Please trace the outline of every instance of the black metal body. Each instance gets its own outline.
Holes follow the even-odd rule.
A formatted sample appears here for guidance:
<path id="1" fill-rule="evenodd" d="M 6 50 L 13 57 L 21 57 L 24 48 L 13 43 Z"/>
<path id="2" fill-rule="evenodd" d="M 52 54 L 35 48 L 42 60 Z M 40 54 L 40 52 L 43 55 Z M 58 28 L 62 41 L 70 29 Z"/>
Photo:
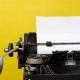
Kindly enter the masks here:
<path id="1" fill-rule="evenodd" d="M 52 52 L 54 55 L 53 54 L 50 60 L 47 64 L 49 64 L 52 69 L 52 70 L 56 72 L 56 74 L 27 74 L 26 70 L 25 69 L 26 60 L 29 54 L 34 54 L 32 55 L 37 54 L 37 45 L 34 45 L 30 46 L 32 45 L 27 46 L 26 43 L 29 42 L 32 44 L 35 43 L 33 44 L 37 44 L 37 38 L 36 33 L 27 33 L 25 34 L 24 35 L 24 45 L 25 43 L 24 47 L 24 51 L 19 51 L 21 50 L 15 51 L 18 52 L 18 69 L 22 69 L 20 68 L 24 67 L 24 71 L 23 80 L 80 80 L 80 51 L 73 51 L 69 54 L 66 53 L 69 51 L 57 51 L 53 52 L 52 50 Z M 61 64 L 63 65 L 65 61 L 71 58 L 72 56 L 73 58 L 73 59 L 77 61 L 77 66 L 74 67 L 76 68 L 72 68 L 70 65 L 69 67 L 61 66 Z M 62 44 L 60 45 L 69 44 L 80 44 L 80 43 L 61 43 L 53 44 L 50 42 L 45 42 L 47 43 L 46 46 L 49 46 L 47 47 L 54 45 L 58 45 Z M 22 47 L 19 43 L 18 45 L 21 47 Z M 43 45 L 45 45 L 44 43 Z M 12 49 L 11 47 L 10 49 Z"/>
<path id="2" fill-rule="evenodd" d="M 39 74 L 35 75 L 27 75 L 29 76 L 25 75 L 24 74 L 24 79 L 22 80 L 80 80 L 80 74 L 53 74 L 55 75 L 49 74 L 51 75 L 47 74 Z"/>

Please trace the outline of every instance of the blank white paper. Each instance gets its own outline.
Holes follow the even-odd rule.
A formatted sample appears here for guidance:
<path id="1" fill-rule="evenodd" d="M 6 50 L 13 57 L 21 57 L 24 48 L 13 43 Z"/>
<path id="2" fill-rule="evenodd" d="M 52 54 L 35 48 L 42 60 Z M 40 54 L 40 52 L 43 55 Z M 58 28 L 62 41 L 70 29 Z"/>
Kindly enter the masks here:
<path id="1" fill-rule="evenodd" d="M 36 25 L 37 39 L 37 43 L 47 43 L 45 42 L 50 41 L 54 43 L 63 42 L 80 42 L 80 16 L 63 17 L 41 17 L 37 16 L 36 19 Z M 56 51 L 57 50 L 61 51 L 64 50 L 62 51 L 67 50 L 71 51 L 74 50 L 80 50 L 80 45 L 55 45 L 51 47 L 47 47 L 46 45 L 44 46 L 38 46 L 37 49 L 37 53 L 40 54 L 52 54 L 52 51 Z"/>

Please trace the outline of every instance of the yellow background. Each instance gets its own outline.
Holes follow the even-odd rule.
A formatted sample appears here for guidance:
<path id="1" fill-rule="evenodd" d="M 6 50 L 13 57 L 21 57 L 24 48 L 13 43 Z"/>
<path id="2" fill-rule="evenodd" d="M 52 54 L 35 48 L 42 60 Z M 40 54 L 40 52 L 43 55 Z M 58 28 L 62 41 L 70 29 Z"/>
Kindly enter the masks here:
<path id="1" fill-rule="evenodd" d="M 19 37 L 23 37 L 24 33 L 27 32 L 31 32 L 36 31 L 36 16 L 75 16 L 73 15 L 78 16 L 80 15 L 80 0 L 0 0 L 0 57 L 4 52 L 4 48 L 7 47 L 8 43 L 12 42 L 16 42 L 17 41 Z M 19 70 L 18 67 L 18 65 L 17 54 L 15 53 L 13 58 L 8 57 L 8 55 L 5 59 L 4 57 L 4 67 L 1 75 L 0 76 L 0 80 L 23 80 L 23 69 Z"/>

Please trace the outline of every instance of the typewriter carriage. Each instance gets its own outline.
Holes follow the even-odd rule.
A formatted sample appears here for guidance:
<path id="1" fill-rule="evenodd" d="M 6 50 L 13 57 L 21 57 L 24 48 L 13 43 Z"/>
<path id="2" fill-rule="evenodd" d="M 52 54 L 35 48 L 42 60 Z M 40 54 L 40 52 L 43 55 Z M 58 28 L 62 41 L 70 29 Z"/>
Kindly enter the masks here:
<path id="1" fill-rule="evenodd" d="M 36 75 L 37 73 L 39 77 L 39 74 L 43 76 L 45 73 L 47 77 L 48 74 L 56 76 L 58 75 L 56 74 L 61 75 L 68 74 L 66 75 L 73 74 L 79 74 L 80 72 L 80 51 L 76 51 L 68 52 L 68 50 L 64 51 L 52 51 L 52 54 L 37 54 L 37 44 L 36 37 L 36 33 L 25 33 L 24 36 L 24 42 L 23 44 L 19 43 L 23 40 L 20 38 L 21 39 L 17 42 L 16 46 L 19 46 L 19 49 L 15 51 L 14 52 L 18 52 L 18 69 L 22 69 L 20 68 L 24 67 L 24 80 L 28 79 L 27 76 L 33 77 L 33 78 L 35 77 L 31 75 Z M 11 43 L 10 42 L 8 48 L 4 48 L 6 49 L 3 51 L 7 52 L 13 49 L 13 44 Z M 51 42 L 46 42 L 45 45 L 51 47 L 53 44 Z M 9 53 L 9 57 L 13 57 L 13 52 L 10 55 Z M 80 43 L 68 43 L 71 44 L 80 44 Z M 70 60 L 72 64 L 72 65 L 69 64 Z M 57 78 L 53 79 L 55 80 Z M 62 42 L 61 44 L 63 44 Z M 41 43 L 40 45 L 42 45 Z"/>

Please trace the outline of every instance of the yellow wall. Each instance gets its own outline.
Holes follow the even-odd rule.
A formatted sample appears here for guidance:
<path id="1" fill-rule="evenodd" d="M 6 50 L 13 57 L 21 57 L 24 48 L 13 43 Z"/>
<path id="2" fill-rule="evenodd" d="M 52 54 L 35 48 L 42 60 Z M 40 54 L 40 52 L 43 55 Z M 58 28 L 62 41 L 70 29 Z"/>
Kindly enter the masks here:
<path id="1" fill-rule="evenodd" d="M 7 47 L 7 44 L 10 42 L 15 42 L 17 41 L 19 37 L 23 37 L 23 34 L 26 32 L 36 31 L 36 16 L 71 16 L 75 15 L 76 16 L 80 15 L 80 0 L 0 0 L 0 56 L 4 53 L 4 51 L 3 53 L 5 47 Z M 0 80 L 23 80 L 23 69 L 20 70 L 16 67 L 18 67 L 17 54 L 15 53 L 13 58 L 9 58 L 8 55 L 4 60 L 4 66 L 2 74 L 0 76 Z"/>

